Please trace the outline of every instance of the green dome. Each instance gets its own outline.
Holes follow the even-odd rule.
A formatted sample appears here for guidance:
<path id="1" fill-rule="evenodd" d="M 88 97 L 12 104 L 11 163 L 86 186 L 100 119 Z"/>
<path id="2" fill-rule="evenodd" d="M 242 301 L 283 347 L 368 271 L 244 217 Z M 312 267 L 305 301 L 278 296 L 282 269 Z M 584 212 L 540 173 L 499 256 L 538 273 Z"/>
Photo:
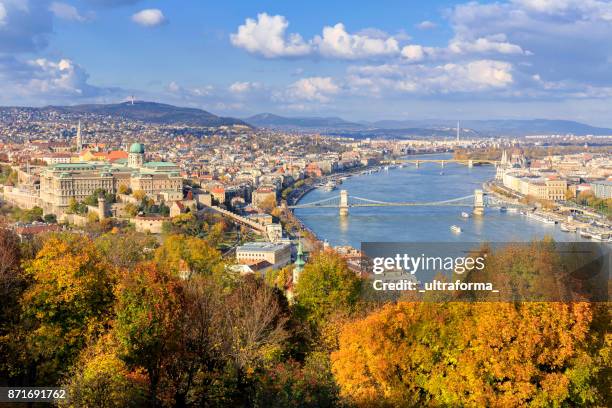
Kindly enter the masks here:
<path id="1" fill-rule="evenodd" d="M 139 143 L 134 143 L 130 146 L 129 153 L 136 153 L 143 154 L 145 153 L 145 149 L 143 144 Z"/>

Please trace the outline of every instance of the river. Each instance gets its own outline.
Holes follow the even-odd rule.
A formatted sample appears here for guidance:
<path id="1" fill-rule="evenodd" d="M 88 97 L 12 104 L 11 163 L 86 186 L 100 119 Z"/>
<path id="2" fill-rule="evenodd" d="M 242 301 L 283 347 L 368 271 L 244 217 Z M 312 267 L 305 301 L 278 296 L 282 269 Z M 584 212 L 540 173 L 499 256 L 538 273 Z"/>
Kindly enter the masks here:
<path id="1" fill-rule="evenodd" d="M 497 209 L 487 209 L 484 216 L 465 219 L 461 217 L 462 210 L 471 213 L 471 208 L 451 207 L 352 207 L 348 216 L 340 217 L 336 208 L 295 209 L 296 216 L 321 239 L 326 239 L 332 246 L 349 245 L 359 248 L 361 242 L 501 242 L 527 241 L 551 236 L 558 241 L 582 241 L 578 235 L 561 232 L 558 225 L 545 224 L 516 213 L 501 212 Z M 371 174 L 352 176 L 331 193 L 318 189 L 309 192 L 298 204 L 304 204 L 339 195 L 339 189 L 346 189 L 349 195 L 387 202 L 426 202 L 441 201 L 470 195 L 485 182 L 494 178 L 496 169 L 492 166 L 478 166 L 471 168 L 459 164 L 447 163 L 443 170 L 439 164 L 429 163 L 418 166 L 411 165 Z M 423 159 L 450 159 L 450 154 L 414 156 Z M 463 232 L 454 234 L 450 229 L 451 224 L 462 228 Z"/>

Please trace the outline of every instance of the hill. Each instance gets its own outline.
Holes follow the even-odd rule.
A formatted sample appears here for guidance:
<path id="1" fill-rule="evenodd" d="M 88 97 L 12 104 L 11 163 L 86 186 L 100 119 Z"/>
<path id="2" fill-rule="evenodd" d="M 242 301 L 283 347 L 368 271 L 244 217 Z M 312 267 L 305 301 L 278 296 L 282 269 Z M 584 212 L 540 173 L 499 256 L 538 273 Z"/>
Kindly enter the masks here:
<path id="1" fill-rule="evenodd" d="M 178 107 L 171 105 L 159 103 L 142 101 L 135 101 L 116 104 L 92 104 L 69 106 L 49 106 L 40 109 L 54 111 L 61 113 L 84 114 L 92 114 L 117 118 L 122 118 L 157 124 L 183 124 L 197 126 L 246 125 L 243 121 L 233 118 L 217 116 L 202 109 L 192 108 Z"/>

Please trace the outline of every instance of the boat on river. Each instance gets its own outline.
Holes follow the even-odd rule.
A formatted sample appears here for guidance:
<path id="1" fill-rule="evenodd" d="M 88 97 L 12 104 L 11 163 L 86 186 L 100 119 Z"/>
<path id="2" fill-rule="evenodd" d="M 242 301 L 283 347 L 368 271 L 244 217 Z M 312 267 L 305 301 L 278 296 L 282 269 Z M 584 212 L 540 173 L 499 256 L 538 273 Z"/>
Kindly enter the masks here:
<path id="1" fill-rule="evenodd" d="M 462 218 L 470 218 L 471 215 L 470 214 L 466 212 L 462 212 L 461 215 Z"/>
<path id="2" fill-rule="evenodd" d="M 336 189 L 336 184 L 335 182 L 330 180 L 325 184 L 323 188 L 325 192 L 330 192 Z"/>
<path id="3" fill-rule="evenodd" d="M 459 226 L 455 225 L 452 225 L 450 228 L 451 231 L 455 233 L 461 233 L 462 231 L 462 230 Z"/>

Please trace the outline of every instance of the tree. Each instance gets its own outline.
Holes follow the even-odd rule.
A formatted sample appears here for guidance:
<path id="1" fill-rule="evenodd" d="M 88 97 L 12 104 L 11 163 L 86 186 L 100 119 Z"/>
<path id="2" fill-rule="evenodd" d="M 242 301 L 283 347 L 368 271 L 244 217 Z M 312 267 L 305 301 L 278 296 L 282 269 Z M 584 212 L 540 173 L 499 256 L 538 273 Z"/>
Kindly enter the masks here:
<path id="1" fill-rule="evenodd" d="M 8 311 L 14 307 L 20 291 L 19 289 L 23 286 L 24 280 L 20 265 L 22 256 L 21 254 L 19 237 L 15 233 L 0 224 L 0 298 L 2 301 L 0 304 L 0 331 L 6 318 L 9 317 Z"/>
<path id="2" fill-rule="evenodd" d="M 151 262 L 140 263 L 133 271 L 126 272 L 116 290 L 117 301 L 115 307 L 116 317 L 114 332 L 119 344 L 119 356 L 131 370 L 143 367 L 148 377 L 149 393 L 152 406 L 159 406 L 158 388 L 165 366 L 170 364 L 179 345 L 183 295 L 178 280 Z"/>
<path id="3" fill-rule="evenodd" d="M 338 391 L 332 376 L 327 374 L 329 371 L 327 367 L 321 366 L 320 361 L 311 358 L 303 365 L 293 360 L 284 361 L 273 366 L 258 377 L 254 399 L 252 406 L 266 408 L 307 408 L 336 407 L 340 405 Z"/>
<path id="4" fill-rule="evenodd" d="M 28 332 L 28 346 L 30 355 L 40 363 L 38 370 L 39 378 L 48 384 L 70 365 L 80 351 L 88 342 L 93 340 L 103 331 L 111 316 L 110 311 L 114 299 L 113 286 L 116 280 L 115 269 L 102 258 L 91 240 L 80 235 L 63 233 L 50 236 L 34 259 L 25 263 L 25 272 L 31 284 L 22 297 L 21 302 L 24 324 L 30 328 Z"/>
<path id="5" fill-rule="evenodd" d="M 106 335 L 95 344 L 84 351 L 79 358 L 78 362 L 74 366 L 64 385 L 70 398 L 60 402 L 59 406 L 72 407 L 91 407 L 108 408 L 137 407 L 144 406 L 146 402 L 146 375 L 140 370 L 130 371 L 125 363 L 116 354 L 117 346 L 116 342 L 111 335 Z"/>
<path id="6" fill-rule="evenodd" d="M 224 271 L 224 266 L 221 258 L 221 254 L 205 240 L 200 238 L 180 235 L 170 235 L 165 238 L 164 244 L 155 251 L 154 260 L 160 267 L 178 276 L 185 265 L 191 274 L 200 275 L 215 276 L 219 277 Z"/>
<path id="7" fill-rule="evenodd" d="M 289 335 L 286 328 L 289 316 L 288 307 L 286 300 L 280 291 L 270 288 L 260 279 L 253 276 L 246 276 L 224 301 L 225 328 L 228 338 L 232 340 L 227 345 L 227 352 L 237 368 L 247 373 L 252 372 L 267 362 L 272 361 L 281 355 L 284 343 Z"/>
<path id="8" fill-rule="evenodd" d="M 51 224 L 57 223 L 57 218 L 55 214 L 45 214 L 43 218 L 44 222 Z"/>
<path id="9" fill-rule="evenodd" d="M 137 206 L 132 203 L 127 203 L 124 208 L 125 213 L 126 213 L 131 217 L 135 217 L 138 213 L 139 210 Z"/>
<path id="10" fill-rule="evenodd" d="M 129 231 L 122 233 L 106 233 L 102 235 L 95 240 L 95 244 L 102 255 L 113 265 L 122 269 L 131 270 L 140 262 L 151 259 L 155 248 L 159 245 L 154 236 L 133 231 Z"/>
<path id="11" fill-rule="evenodd" d="M 21 352 L 22 345 L 18 341 L 16 333 L 20 313 L 19 302 L 20 297 L 26 286 L 26 280 L 21 268 L 22 252 L 20 248 L 18 236 L 10 230 L 0 225 L 0 350 L 0 384 L 5 385 L 3 380 L 19 373 L 23 370 L 17 357 Z"/>
<path id="12" fill-rule="evenodd" d="M 586 303 L 448 303 L 438 304 L 426 302 L 418 303 L 402 302 L 396 305 L 389 305 L 365 318 L 345 325 L 340 336 L 339 350 L 332 354 L 333 371 L 344 398 L 359 406 L 557 406 L 596 405 L 602 403 L 607 391 L 597 389 L 597 378 L 605 363 L 601 358 L 603 332 L 588 334 L 594 318 L 592 306 Z"/>
<path id="13" fill-rule="evenodd" d="M 118 193 L 120 194 L 127 195 L 131 194 L 131 188 L 128 186 L 124 184 L 122 184 L 119 186 Z"/>
<path id="14" fill-rule="evenodd" d="M 329 250 L 319 252 L 313 255 L 306 265 L 295 288 L 296 294 L 296 301 L 299 307 L 303 308 L 308 319 L 315 324 L 323 322 L 326 317 L 334 313 L 344 311 L 349 312 L 355 310 L 361 289 L 362 281 L 356 274 L 349 269 L 346 263 L 336 252 Z"/>
<path id="15" fill-rule="evenodd" d="M 135 190 L 132 195 L 136 200 L 140 201 L 146 197 L 146 192 L 142 190 Z"/>

